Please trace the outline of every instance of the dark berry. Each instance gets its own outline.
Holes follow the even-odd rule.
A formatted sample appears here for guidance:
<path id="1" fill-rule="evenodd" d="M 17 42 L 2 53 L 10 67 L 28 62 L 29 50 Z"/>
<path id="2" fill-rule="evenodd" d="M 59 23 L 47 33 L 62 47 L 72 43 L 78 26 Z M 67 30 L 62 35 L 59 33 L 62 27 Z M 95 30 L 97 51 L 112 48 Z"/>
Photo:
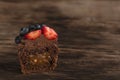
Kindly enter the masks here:
<path id="1" fill-rule="evenodd" d="M 42 26 L 40 24 L 36 24 L 36 29 L 38 29 L 36 30 L 41 29 Z"/>
<path id="2" fill-rule="evenodd" d="M 36 30 L 36 26 L 34 25 L 30 25 L 29 28 L 30 31 L 32 31 Z"/>
<path id="3" fill-rule="evenodd" d="M 17 44 L 21 43 L 21 41 L 22 37 L 18 36 L 15 38 L 15 43 Z"/>
<path id="4" fill-rule="evenodd" d="M 21 28 L 20 35 L 20 36 L 24 36 L 25 34 L 29 33 L 29 28 L 27 27 L 23 27 L 25 28 Z"/>

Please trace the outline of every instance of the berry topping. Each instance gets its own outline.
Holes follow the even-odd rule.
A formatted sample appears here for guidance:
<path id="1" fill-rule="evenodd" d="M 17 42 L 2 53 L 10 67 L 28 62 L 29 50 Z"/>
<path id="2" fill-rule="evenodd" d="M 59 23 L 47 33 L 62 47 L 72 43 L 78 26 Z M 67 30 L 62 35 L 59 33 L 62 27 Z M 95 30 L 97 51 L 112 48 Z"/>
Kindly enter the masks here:
<path id="1" fill-rule="evenodd" d="M 36 26 L 34 25 L 30 25 L 29 28 L 30 31 L 32 31 L 36 30 Z"/>
<path id="2" fill-rule="evenodd" d="M 46 26 L 47 25 L 43 25 L 43 26 L 42 30 L 44 35 L 47 39 L 52 40 L 57 39 L 58 35 L 57 34 L 54 30 L 54 29 L 51 28 Z"/>
<path id="3" fill-rule="evenodd" d="M 53 40 L 57 39 L 58 35 L 55 31 L 55 30 L 43 24 L 37 24 L 35 25 L 30 25 L 27 27 L 21 28 L 19 36 L 18 35 L 15 39 L 15 43 L 17 44 L 21 43 L 21 40 L 24 39 L 34 40 L 38 38 L 38 36 L 39 38 L 42 33 L 48 40 Z"/>
<path id="4" fill-rule="evenodd" d="M 21 28 L 20 35 L 21 36 L 23 36 L 29 32 L 29 28 L 27 27 L 23 27 L 25 28 Z"/>
<path id="5" fill-rule="evenodd" d="M 34 40 L 38 38 L 38 36 L 39 38 L 41 34 L 41 30 L 34 30 L 36 31 L 32 31 L 25 35 L 25 38 L 30 40 Z"/>
<path id="6" fill-rule="evenodd" d="M 35 28 L 36 26 L 36 29 L 41 29 L 42 26 L 38 24 L 36 24 Z"/>
<path id="7" fill-rule="evenodd" d="M 22 37 L 18 36 L 15 38 L 15 43 L 17 44 L 21 43 L 21 41 Z"/>

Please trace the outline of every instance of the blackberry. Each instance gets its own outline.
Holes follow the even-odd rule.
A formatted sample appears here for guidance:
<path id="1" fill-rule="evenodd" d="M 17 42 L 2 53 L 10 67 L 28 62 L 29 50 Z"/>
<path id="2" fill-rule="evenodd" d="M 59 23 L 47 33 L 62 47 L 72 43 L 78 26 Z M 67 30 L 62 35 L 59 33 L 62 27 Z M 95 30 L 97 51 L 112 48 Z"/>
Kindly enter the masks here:
<path id="1" fill-rule="evenodd" d="M 22 36 L 21 38 L 21 36 L 17 36 L 15 39 L 15 43 L 17 44 L 21 43 Z"/>
<path id="2" fill-rule="evenodd" d="M 30 31 L 32 31 L 36 30 L 36 26 L 34 25 L 30 25 L 29 28 Z"/>
<path id="3" fill-rule="evenodd" d="M 36 24 L 35 26 L 38 31 L 39 28 L 40 30 L 42 26 L 40 24 Z"/>
<path id="4" fill-rule="evenodd" d="M 27 27 L 23 27 L 25 28 L 21 28 L 20 35 L 20 36 L 24 36 L 25 34 L 29 33 L 29 28 Z"/>

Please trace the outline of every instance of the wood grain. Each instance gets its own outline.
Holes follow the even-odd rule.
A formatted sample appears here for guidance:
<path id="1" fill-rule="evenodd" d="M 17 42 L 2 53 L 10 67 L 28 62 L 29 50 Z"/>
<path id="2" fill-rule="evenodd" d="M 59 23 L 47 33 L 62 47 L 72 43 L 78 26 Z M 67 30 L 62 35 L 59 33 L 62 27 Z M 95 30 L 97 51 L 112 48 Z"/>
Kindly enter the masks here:
<path id="1" fill-rule="evenodd" d="M 13 0 L 0 0 L 0 80 L 41 80 L 39 79 L 46 80 L 120 80 L 120 48 L 119 50 L 120 44 L 120 28 L 119 23 L 120 15 L 119 17 L 120 9 L 119 11 L 120 6 L 119 5 L 120 1 L 118 0 L 100 0 L 102 1 L 94 0 L 59 0 L 61 1 L 53 0 L 35 0 L 37 1 L 32 0 L 28 1 L 29 0 L 23 1 L 24 0 L 19 1 Z M 55 71 L 54 71 L 50 73 L 41 73 L 28 75 L 24 75 L 20 72 L 20 68 L 17 51 L 16 48 L 17 45 L 15 45 L 14 40 L 15 36 L 18 35 L 19 31 L 20 28 L 33 23 L 44 23 L 50 26 L 51 26 L 58 32 L 59 36 L 59 42 L 60 52 L 58 65 Z"/>

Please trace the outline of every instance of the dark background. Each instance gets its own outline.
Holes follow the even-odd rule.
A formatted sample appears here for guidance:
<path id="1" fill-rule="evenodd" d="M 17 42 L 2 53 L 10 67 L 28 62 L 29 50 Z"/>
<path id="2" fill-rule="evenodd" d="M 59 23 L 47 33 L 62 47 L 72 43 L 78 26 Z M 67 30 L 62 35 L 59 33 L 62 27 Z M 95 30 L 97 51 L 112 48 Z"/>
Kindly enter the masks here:
<path id="1" fill-rule="evenodd" d="M 120 80 L 120 24 L 120 0 L 0 0 L 0 80 Z M 18 59 L 16 46 L 14 42 L 14 39 L 16 35 L 18 35 L 20 28 L 30 24 L 32 24 L 33 23 L 44 23 L 52 27 L 58 32 L 59 36 L 59 43 L 60 51 L 58 65 L 54 72 L 46 73 L 48 72 L 42 73 L 36 73 L 28 75 L 23 75 L 20 70 L 20 67 Z"/>

